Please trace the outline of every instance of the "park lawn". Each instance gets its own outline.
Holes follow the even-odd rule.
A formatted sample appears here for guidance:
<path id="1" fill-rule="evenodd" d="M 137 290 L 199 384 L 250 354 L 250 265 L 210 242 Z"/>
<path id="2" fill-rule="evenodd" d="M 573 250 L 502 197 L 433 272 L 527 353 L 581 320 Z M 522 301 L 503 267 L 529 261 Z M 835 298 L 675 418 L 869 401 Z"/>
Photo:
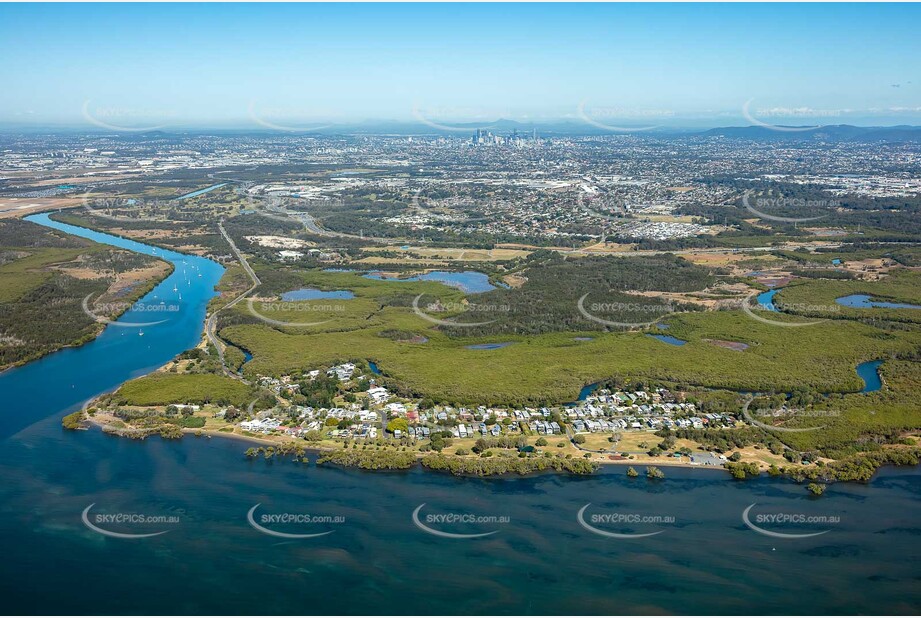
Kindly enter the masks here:
<path id="1" fill-rule="evenodd" d="M 612 435 L 610 432 L 604 433 L 599 432 L 597 433 L 586 433 L 576 434 L 584 436 L 586 441 L 580 445 L 584 448 L 592 450 L 612 450 L 616 448 L 616 444 L 609 441 L 608 438 Z M 567 440 L 566 435 L 560 436 L 547 437 L 549 443 L 555 446 L 557 439 Z"/>
<path id="2" fill-rule="evenodd" d="M 640 451 L 645 452 L 657 445 L 662 441 L 661 437 L 656 435 L 654 431 L 625 431 L 621 433 L 621 440 L 614 444 L 608 443 L 610 447 L 619 452 L 635 453 Z M 645 443 L 645 448 L 639 445 Z"/>
<path id="3" fill-rule="evenodd" d="M 163 372 L 142 377 L 125 383 L 116 393 L 116 400 L 124 405 L 143 406 L 154 406 L 174 404 L 200 404 L 232 405 L 244 408 L 256 395 L 251 387 L 237 380 L 223 376 L 211 374 L 175 374 Z"/>

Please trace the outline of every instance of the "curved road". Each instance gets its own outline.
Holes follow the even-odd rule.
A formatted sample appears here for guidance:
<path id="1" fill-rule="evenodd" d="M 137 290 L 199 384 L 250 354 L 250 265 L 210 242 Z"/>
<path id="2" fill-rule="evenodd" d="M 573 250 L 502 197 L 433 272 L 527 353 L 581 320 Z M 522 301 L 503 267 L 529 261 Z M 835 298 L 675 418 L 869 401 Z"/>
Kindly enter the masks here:
<path id="1" fill-rule="evenodd" d="M 238 260 L 253 282 L 251 286 L 227 304 L 215 310 L 208 318 L 205 330 L 207 338 L 217 351 L 222 368 L 225 374 L 234 378 L 245 381 L 238 373 L 230 370 L 226 365 L 224 354 L 225 343 L 216 335 L 216 321 L 218 313 L 222 310 L 231 308 L 243 300 L 262 283 L 224 228 L 222 220 L 218 225 L 220 232 L 231 248 Z"/>

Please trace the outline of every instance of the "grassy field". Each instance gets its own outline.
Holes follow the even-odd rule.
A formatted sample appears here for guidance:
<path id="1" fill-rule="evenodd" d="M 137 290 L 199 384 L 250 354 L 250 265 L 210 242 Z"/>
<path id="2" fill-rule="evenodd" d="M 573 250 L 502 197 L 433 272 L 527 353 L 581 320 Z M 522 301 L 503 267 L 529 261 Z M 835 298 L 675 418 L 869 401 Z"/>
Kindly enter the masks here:
<path id="1" fill-rule="evenodd" d="M 235 309 L 238 321 L 221 329 L 222 336 L 253 353 L 254 359 L 245 366 L 247 374 L 281 374 L 350 359 L 371 359 L 409 392 L 446 402 L 533 403 L 558 403 L 574 399 L 582 385 L 617 376 L 743 390 L 786 391 L 799 386 L 823 392 L 859 391 L 863 384 L 854 371 L 857 363 L 916 349 L 921 342 L 921 331 L 911 329 L 895 334 L 857 322 L 833 321 L 805 328 L 781 328 L 756 321 L 740 312 L 710 312 L 676 315 L 668 319 L 670 334 L 689 342 L 682 346 L 671 346 L 639 332 L 589 332 L 590 341 L 575 341 L 576 333 L 554 333 L 524 337 L 512 335 L 490 338 L 449 337 L 412 311 L 408 303 L 417 293 L 436 294 L 443 300 L 461 300 L 460 292 L 433 282 L 383 282 L 364 279 L 352 273 L 312 273 L 304 280 L 323 289 L 352 289 L 357 297 L 352 300 L 325 300 L 299 304 L 300 311 L 272 311 L 271 318 L 293 322 L 326 322 L 316 326 L 280 329 L 252 318 L 244 308 Z M 427 343 L 411 343 L 380 335 L 394 329 L 427 337 Z M 751 346 L 742 352 L 711 345 L 706 339 L 737 341 Z M 466 349 L 470 344 L 512 342 L 505 348 L 489 350 Z M 781 321 L 791 318 L 772 316 Z"/>
<path id="2" fill-rule="evenodd" d="M 123 405 L 140 406 L 153 406 L 182 403 L 199 404 L 211 403 L 244 407 L 255 397 L 252 388 L 242 382 L 222 376 L 211 374 L 184 374 L 156 373 L 125 383 L 116 393 L 115 400 Z"/>

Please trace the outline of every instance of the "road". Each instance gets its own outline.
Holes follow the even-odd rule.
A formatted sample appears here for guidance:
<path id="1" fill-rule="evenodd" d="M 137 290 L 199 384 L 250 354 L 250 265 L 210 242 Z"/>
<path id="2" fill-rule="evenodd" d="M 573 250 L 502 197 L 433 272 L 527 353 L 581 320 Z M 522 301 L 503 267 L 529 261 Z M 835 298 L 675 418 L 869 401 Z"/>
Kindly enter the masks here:
<path id="1" fill-rule="evenodd" d="M 269 214 L 282 215 L 300 222 L 309 233 L 321 236 L 335 238 L 347 238 L 371 242 L 390 243 L 396 243 L 407 242 L 407 239 L 397 238 L 382 238 L 370 236 L 362 236 L 329 230 L 322 227 L 318 224 L 312 215 L 305 211 L 293 211 L 279 205 L 267 206 L 264 212 Z"/>
<path id="2" fill-rule="evenodd" d="M 227 367 L 224 356 L 224 349 L 227 345 L 216 335 L 216 323 L 218 314 L 221 310 L 231 308 L 243 300 L 262 283 L 228 234 L 223 226 L 223 222 L 219 222 L 218 227 L 223 237 L 227 241 L 238 260 L 253 282 L 251 286 L 227 304 L 214 311 L 209 317 L 206 323 L 206 334 L 209 341 L 216 349 L 220 363 L 225 374 L 236 379 L 243 380 L 242 376 Z"/>

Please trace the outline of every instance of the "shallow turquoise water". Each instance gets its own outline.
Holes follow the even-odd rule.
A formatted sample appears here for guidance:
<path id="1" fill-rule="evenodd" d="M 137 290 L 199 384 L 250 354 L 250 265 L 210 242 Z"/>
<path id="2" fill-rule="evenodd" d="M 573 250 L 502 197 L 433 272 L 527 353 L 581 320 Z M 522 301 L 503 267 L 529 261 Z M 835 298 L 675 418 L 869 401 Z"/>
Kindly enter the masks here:
<path id="1" fill-rule="evenodd" d="M 773 289 L 762 293 L 757 296 L 757 302 L 761 307 L 762 309 L 770 311 L 777 312 L 778 310 L 773 303 L 773 297 L 780 291 L 779 287 L 778 289 Z"/>

